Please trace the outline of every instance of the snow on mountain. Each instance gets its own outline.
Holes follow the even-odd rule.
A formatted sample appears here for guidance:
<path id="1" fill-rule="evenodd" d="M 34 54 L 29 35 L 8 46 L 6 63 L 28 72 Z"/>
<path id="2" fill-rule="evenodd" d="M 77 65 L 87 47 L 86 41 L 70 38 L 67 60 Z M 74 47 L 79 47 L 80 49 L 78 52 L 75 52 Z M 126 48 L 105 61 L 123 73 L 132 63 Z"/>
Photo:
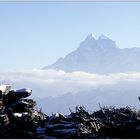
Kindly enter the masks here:
<path id="1" fill-rule="evenodd" d="M 100 37 L 99 35 L 99 40 L 105 39 L 109 39 L 112 40 L 110 38 L 105 35 L 101 35 Z"/>
<path id="2" fill-rule="evenodd" d="M 74 51 L 70 53 L 63 58 L 61 58 L 54 63 L 54 64 L 47 66 L 42 69 L 48 69 L 63 70 L 66 72 L 80 71 L 96 73 L 108 73 L 127 72 L 136 72 L 140 71 L 140 48 L 130 48 L 120 49 L 113 40 L 105 35 L 101 35 L 97 40 L 93 34 L 89 34 L 84 41 L 80 43 L 79 47 Z"/>
<path id="3" fill-rule="evenodd" d="M 92 33 L 88 35 L 86 39 L 87 41 L 91 40 L 95 40 L 95 35 Z"/>

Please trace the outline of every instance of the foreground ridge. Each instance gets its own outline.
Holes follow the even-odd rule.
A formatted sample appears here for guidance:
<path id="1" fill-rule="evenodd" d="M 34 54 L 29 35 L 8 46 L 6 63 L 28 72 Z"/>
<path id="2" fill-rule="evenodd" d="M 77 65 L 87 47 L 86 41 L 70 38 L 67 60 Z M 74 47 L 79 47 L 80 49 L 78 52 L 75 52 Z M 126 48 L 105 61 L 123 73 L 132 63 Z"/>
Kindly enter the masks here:
<path id="1" fill-rule="evenodd" d="M 122 108 L 108 107 L 100 107 L 100 110 L 90 113 L 82 106 L 76 107 L 74 111 L 70 111 L 70 115 L 64 115 L 60 113 L 56 113 L 49 116 L 41 112 L 41 110 L 35 109 L 36 102 L 31 99 L 24 99 L 32 94 L 32 90 L 23 88 L 18 90 L 11 89 L 11 86 L 7 85 L 1 85 L 0 88 L 0 138 L 30 138 L 35 139 L 33 138 L 46 139 L 54 139 L 58 138 L 65 139 L 86 139 L 90 138 L 94 139 L 94 138 L 98 139 L 103 138 L 101 139 L 108 138 L 140 138 L 140 110 L 133 108 L 127 106 Z"/>

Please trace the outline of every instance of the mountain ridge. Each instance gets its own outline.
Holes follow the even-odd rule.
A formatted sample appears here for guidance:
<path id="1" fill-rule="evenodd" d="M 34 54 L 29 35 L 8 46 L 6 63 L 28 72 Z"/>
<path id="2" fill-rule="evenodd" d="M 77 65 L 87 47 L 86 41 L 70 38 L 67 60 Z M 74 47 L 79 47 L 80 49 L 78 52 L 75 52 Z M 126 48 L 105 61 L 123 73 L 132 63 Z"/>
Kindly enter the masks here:
<path id="1" fill-rule="evenodd" d="M 58 59 L 56 62 L 51 65 L 43 67 L 44 70 L 49 69 L 62 70 L 66 72 L 81 71 L 95 73 L 109 73 L 128 72 L 135 72 L 140 71 L 140 48 L 137 47 L 133 48 L 126 48 L 122 49 L 117 46 L 115 41 L 105 35 L 100 35 L 97 40 L 94 35 L 95 34 L 89 34 L 84 41 L 82 41 L 77 49 L 68 54 L 63 58 Z"/>

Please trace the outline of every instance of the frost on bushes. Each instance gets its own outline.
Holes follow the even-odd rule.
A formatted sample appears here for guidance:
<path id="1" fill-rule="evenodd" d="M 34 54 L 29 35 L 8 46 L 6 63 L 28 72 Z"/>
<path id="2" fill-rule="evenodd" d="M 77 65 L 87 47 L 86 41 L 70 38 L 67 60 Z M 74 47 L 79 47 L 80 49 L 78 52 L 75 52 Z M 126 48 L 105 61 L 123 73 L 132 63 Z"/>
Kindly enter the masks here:
<path id="1" fill-rule="evenodd" d="M 140 138 L 140 111 L 134 108 L 126 107 L 121 108 L 109 107 L 100 107 L 100 110 L 90 113 L 82 106 L 78 107 L 75 107 L 75 110 L 70 110 L 70 115 L 64 115 L 60 113 L 56 113 L 49 116 L 45 115 L 41 110 L 35 109 L 36 102 L 31 99 L 26 99 L 26 97 L 30 96 L 33 90 L 23 88 L 17 90 L 13 89 L 8 85 L 1 85 L 0 88 L 0 138 L 30 138 L 35 139 L 33 138 L 48 139 L 54 138 L 69 139 L 81 139 L 86 138 L 84 139 L 93 138 L 91 139 L 98 138 Z"/>

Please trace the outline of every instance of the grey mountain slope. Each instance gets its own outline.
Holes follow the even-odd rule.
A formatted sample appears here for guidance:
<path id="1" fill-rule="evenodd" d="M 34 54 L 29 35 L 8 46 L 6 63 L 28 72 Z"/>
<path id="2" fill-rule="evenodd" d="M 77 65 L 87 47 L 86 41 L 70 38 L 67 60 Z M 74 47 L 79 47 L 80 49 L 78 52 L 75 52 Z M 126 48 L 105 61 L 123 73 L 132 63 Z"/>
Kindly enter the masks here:
<path id="1" fill-rule="evenodd" d="M 103 73 L 108 73 L 127 72 L 135 72 L 140 71 L 140 48 L 128 48 L 122 49 L 118 48 L 115 42 L 109 38 L 103 35 L 102 35 L 97 39 L 96 40 L 92 34 L 90 34 L 84 41 L 80 43 L 79 48 L 78 48 L 74 51 L 70 53 L 63 58 L 58 59 L 54 64 L 47 66 L 42 69 L 47 69 L 64 70 L 65 72 L 82 71 L 86 72 Z"/>
<path id="2" fill-rule="evenodd" d="M 66 114 L 69 113 L 69 109 L 74 109 L 75 106 L 84 106 L 89 110 L 95 110 L 99 109 L 99 103 L 103 106 L 101 107 L 108 106 L 113 106 L 118 107 L 127 106 L 131 106 L 137 108 L 139 108 L 140 106 L 138 99 L 140 91 L 139 84 L 139 82 L 135 81 L 120 81 L 119 83 L 112 85 L 103 85 L 99 87 L 91 89 L 87 89 L 83 91 L 74 94 L 72 93 L 66 93 L 66 94 L 54 97 L 49 97 L 43 98 L 37 101 L 37 104 L 42 108 L 45 113 L 51 113 L 61 112 Z"/>

